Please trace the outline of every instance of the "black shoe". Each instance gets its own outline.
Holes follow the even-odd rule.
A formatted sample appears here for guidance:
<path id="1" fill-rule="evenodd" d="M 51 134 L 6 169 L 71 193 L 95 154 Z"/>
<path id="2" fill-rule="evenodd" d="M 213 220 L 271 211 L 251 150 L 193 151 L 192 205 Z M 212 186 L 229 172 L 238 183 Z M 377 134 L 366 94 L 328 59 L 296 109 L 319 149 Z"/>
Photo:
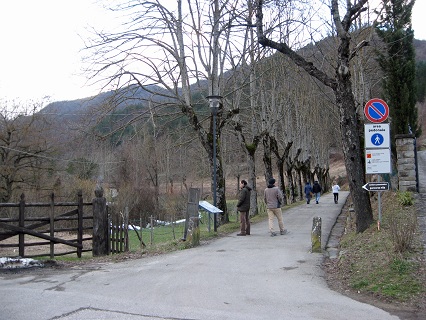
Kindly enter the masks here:
<path id="1" fill-rule="evenodd" d="M 275 232 L 271 232 L 271 237 L 273 237 L 277 235 Z"/>
<path id="2" fill-rule="evenodd" d="M 317 204 L 320 202 L 316 201 L 316 205 Z"/>
<path id="3" fill-rule="evenodd" d="M 246 234 L 239 233 L 239 234 L 236 235 L 238 236 L 246 236 Z"/>
<path id="4" fill-rule="evenodd" d="M 281 232 L 280 230 L 280 235 L 283 235 L 287 234 L 287 230 L 282 230 Z"/>

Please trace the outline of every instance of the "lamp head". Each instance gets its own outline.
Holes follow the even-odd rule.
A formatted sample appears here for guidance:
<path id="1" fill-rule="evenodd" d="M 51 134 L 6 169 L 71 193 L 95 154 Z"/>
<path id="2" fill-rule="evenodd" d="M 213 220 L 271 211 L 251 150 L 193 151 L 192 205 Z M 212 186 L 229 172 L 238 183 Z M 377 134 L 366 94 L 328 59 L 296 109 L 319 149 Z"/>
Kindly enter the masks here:
<path id="1" fill-rule="evenodd" d="M 218 95 L 213 95 L 211 96 L 207 96 L 206 98 L 208 99 L 210 106 L 210 108 L 215 109 L 219 108 L 221 102 L 223 97 Z"/>

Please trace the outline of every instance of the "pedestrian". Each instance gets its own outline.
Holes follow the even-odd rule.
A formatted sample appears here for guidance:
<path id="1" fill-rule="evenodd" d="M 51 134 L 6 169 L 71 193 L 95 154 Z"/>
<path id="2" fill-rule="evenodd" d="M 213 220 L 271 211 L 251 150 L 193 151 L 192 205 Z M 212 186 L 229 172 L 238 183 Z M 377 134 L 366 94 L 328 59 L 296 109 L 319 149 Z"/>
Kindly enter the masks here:
<path id="1" fill-rule="evenodd" d="M 336 181 L 334 181 L 332 187 L 332 192 L 334 197 L 334 201 L 336 205 L 338 203 L 338 199 L 339 193 L 340 188 Z"/>
<path id="2" fill-rule="evenodd" d="M 304 191 L 307 203 L 308 204 L 309 204 L 312 196 L 312 186 L 311 186 L 309 181 L 306 181 L 305 188 L 304 186 Z"/>
<path id="3" fill-rule="evenodd" d="M 269 223 L 269 230 L 272 237 L 277 235 L 274 230 L 274 218 L 277 218 L 280 231 L 281 236 L 282 235 L 286 234 L 286 230 L 284 228 L 283 220 L 282 216 L 281 205 L 283 202 L 283 196 L 279 188 L 275 184 L 275 180 L 276 179 L 272 178 L 268 180 L 268 185 L 264 192 L 264 200 L 266 204 L 267 208 L 268 217 Z"/>
<path id="4" fill-rule="evenodd" d="M 240 188 L 239 197 L 237 205 L 237 209 L 240 213 L 240 222 L 241 226 L 240 233 L 236 235 L 238 236 L 243 236 L 250 235 L 250 218 L 249 220 L 250 200 L 251 188 L 247 185 L 247 181 L 245 180 L 241 180 L 240 184 Z"/>
<path id="5" fill-rule="evenodd" d="M 319 202 L 320 197 L 322 189 L 318 181 L 314 181 L 314 183 L 312 187 L 312 190 L 315 196 L 316 204 L 320 203 Z"/>

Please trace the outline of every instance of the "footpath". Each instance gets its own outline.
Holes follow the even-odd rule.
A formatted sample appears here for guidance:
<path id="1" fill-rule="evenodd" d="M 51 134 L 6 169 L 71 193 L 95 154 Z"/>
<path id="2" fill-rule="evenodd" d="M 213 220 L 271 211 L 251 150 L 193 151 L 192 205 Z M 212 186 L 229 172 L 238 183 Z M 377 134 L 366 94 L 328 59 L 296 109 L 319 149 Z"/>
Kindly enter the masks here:
<path id="1" fill-rule="evenodd" d="M 304 204 L 284 211 L 284 221 L 288 234 L 274 237 L 269 236 L 267 220 L 253 225 L 250 236 L 242 237 L 236 236 L 237 232 L 192 249 L 117 263 L 102 263 L 63 270 L 31 270 L 16 273 L 0 272 L 0 320 L 51 319 L 125 319 L 129 320 L 164 319 L 228 319 L 232 320 L 271 319 L 307 319 L 383 320 L 399 318 L 376 307 L 353 300 L 328 288 L 321 267 L 325 253 L 311 253 L 311 230 L 314 217 L 322 217 L 322 246 L 324 252 L 328 237 L 349 193 L 340 191 L 339 205 L 334 203 L 332 194 L 323 195 L 318 203 Z"/>
<path id="2" fill-rule="evenodd" d="M 417 204 L 417 213 L 419 228 L 422 235 L 422 239 L 423 247 L 426 248 L 426 210 L 425 212 L 426 204 L 426 151 L 417 151 L 418 167 L 418 176 L 419 192 L 420 193 L 416 194 L 417 198 L 416 200 Z M 426 250 L 424 250 L 424 254 L 426 255 Z"/>

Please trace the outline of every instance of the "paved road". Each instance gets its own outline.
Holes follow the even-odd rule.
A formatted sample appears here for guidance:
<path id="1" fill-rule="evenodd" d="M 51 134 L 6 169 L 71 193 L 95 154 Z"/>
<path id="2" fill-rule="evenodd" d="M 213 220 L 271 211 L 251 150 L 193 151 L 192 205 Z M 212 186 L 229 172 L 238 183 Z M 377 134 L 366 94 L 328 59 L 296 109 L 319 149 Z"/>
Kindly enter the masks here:
<path id="1" fill-rule="evenodd" d="M 235 233 L 196 248 L 153 257 L 111 264 L 101 264 L 83 268 L 45 272 L 35 270 L 20 274 L 0 273 L 0 320 L 55 319 L 75 320 L 80 319 L 200 319 L 204 320 L 215 319 L 249 320 L 254 319 L 311 319 L 382 320 L 399 318 L 375 307 L 356 301 L 330 290 L 327 286 L 320 265 L 324 255 L 310 252 L 310 235 L 313 217 L 318 216 L 322 218 L 322 242 L 324 248 L 329 233 L 343 205 L 348 192 L 341 192 L 339 204 L 334 204 L 331 194 L 324 195 L 318 204 L 307 204 L 285 211 L 284 221 L 289 233 L 283 236 L 270 237 L 267 231 L 267 221 L 252 225 L 252 236 L 237 237 Z"/>
<path id="2" fill-rule="evenodd" d="M 424 208 L 426 207 L 426 151 L 420 151 L 417 153 L 418 165 L 418 181 L 419 192 L 420 193 L 416 194 L 417 198 L 417 216 L 420 232 L 421 230 L 423 247 L 426 248 L 426 213 Z M 426 250 L 423 251 L 424 255 L 426 256 Z"/>

